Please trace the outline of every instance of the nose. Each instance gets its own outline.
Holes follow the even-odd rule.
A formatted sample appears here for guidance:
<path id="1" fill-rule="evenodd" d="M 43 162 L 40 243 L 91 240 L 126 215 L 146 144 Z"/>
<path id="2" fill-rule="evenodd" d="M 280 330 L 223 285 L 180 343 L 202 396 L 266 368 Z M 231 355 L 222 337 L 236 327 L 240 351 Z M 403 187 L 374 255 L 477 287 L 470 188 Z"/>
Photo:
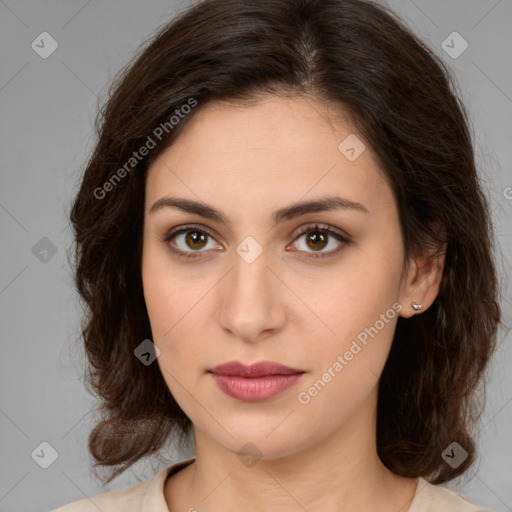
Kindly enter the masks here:
<path id="1" fill-rule="evenodd" d="M 283 291 L 285 286 L 277 276 L 277 272 L 269 267 L 269 260 L 265 251 L 250 263 L 236 253 L 234 257 L 234 264 L 225 279 L 221 291 L 221 301 L 219 315 L 220 326 L 235 338 L 248 343 L 258 343 L 279 332 L 283 327 L 286 321 L 286 309 L 283 301 L 286 295 Z"/>

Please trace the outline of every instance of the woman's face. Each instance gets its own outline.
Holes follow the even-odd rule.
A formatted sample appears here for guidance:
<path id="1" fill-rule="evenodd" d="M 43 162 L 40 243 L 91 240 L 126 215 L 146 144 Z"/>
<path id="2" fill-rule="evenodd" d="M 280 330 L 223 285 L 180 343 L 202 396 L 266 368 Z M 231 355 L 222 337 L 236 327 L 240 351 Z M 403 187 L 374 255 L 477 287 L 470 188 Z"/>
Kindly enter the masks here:
<path id="1" fill-rule="evenodd" d="M 336 111 L 313 99 L 268 97 L 254 107 L 215 102 L 194 113 L 175 143 L 155 160 L 147 174 L 142 271 L 145 298 L 155 344 L 161 352 L 157 361 L 172 395 L 199 431 L 217 444 L 234 453 L 248 446 L 270 460 L 306 449 L 331 435 L 356 431 L 375 411 L 378 381 L 389 352 L 401 302 L 412 302 L 403 289 L 404 254 L 397 209 L 390 187 L 384 179 L 370 148 L 363 146 L 346 120 L 328 117 Z M 210 372 L 217 366 L 234 360 L 246 365 L 267 360 L 301 372 L 286 376 L 248 377 L 220 377 Z M 160 207 L 152 207 L 164 197 L 205 204 L 195 212 L 160 202 Z M 329 199 L 333 208 L 292 208 L 296 205 Z M 169 231 L 188 227 L 165 242 Z"/>

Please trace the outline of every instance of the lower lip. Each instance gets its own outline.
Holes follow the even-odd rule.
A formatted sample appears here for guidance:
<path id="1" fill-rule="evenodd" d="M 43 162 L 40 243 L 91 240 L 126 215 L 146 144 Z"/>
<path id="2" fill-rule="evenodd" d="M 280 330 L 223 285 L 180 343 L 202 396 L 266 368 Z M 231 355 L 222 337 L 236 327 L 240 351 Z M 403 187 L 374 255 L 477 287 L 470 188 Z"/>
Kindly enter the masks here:
<path id="1" fill-rule="evenodd" d="M 230 397 L 247 402 L 259 402 L 267 400 L 279 394 L 295 384 L 303 374 L 277 375 L 270 375 L 259 377 L 250 378 L 238 376 L 228 376 L 211 373 L 212 376 L 219 388 Z"/>

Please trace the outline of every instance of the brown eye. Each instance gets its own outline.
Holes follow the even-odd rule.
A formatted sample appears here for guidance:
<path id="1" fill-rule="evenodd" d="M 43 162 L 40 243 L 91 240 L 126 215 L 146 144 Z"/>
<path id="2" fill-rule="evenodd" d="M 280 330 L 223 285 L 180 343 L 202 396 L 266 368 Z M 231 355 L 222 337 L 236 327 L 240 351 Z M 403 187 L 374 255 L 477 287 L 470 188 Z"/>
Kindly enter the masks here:
<path id="1" fill-rule="evenodd" d="M 214 237 L 207 231 L 194 226 L 183 226 L 170 231 L 165 237 L 164 241 L 172 252 L 180 257 L 187 258 L 201 257 L 203 253 L 207 253 L 212 249 L 222 249 L 222 246 L 214 244 Z M 304 237 L 305 243 L 297 252 L 304 253 L 309 257 L 315 258 L 331 256 L 338 252 L 344 247 L 350 245 L 351 240 L 345 235 L 327 227 L 316 225 L 302 228 L 294 243 L 295 246 L 298 240 Z M 330 247 L 334 245 L 330 250 L 323 251 L 326 247 Z M 210 241 L 212 242 L 212 247 L 207 247 Z"/>
<path id="2" fill-rule="evenodd" d="M 299 235 L 296 240 L 303 238 L 305 239 L 304 249 L 300 249 L 299 252 L 304 252 L 314 258 L 326 256 L 330 256 L 336 253 L 344 247 L 350 245 L 351 241 L 348 237 L 329 228 L 316 225 L 302 228 Z M 323 251 L 326 247 L 334 245 L 334 246 L 331 250 Z"/>
<path id="3" fill-rule="evenodd" d="M 321 250 L 327 245 L 328 241 L 328 235 L 322 232 L 314 231 L 316 232 L 311 232 L 307 234 L 306 238 L 306 242 L 311 249 L 317 250 Z"/>
<path id="4" fill-rule="evenodd" d="M 205 230 L 192 226 L 185 226 L 178 229 L 172 230 L 165 236 L 164 241 L 169 247 L 171 251 L 179 256 L 187 258 L 191 258 L 202 255 L 202 253 L 207 252 L 209 239 L 213 241 L 213 236 Z M 212 244 L 212 248 L 223 248 L 218 245 Z M 177 239 L 173 242 L 170 242 L 174 239 Z"/>
<path id="5" fill-rule="evenodd" d="M 208 235 L 202 232 L 198 231 L 186 231 L 185 242 L 189 248 L 197 250 L 204 248 L 205 242 L 208 236 Z"/>

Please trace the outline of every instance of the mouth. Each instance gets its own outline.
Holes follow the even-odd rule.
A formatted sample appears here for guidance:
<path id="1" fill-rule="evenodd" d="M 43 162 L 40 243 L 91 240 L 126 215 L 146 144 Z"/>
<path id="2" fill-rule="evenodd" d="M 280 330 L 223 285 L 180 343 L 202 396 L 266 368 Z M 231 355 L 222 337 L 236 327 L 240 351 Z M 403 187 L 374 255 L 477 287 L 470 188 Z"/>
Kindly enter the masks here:
<path id="1" fill-rule="evenodd" d="M 274 362 L 264 361 L 248 365 L 242 363 L 237 361 L 231 361 L 217 366 L 209 371 L 217 375 L 245 377 L 252 378 L 262 377 L 272 375 L 291 375 L 304 373 L 304 370 L 294 369 Z"/>
<path id="2" fill-rule="evenodd" d="M 273 362 L 265 361 L 249 365 L 245 365 L 237 361 L 232 361 L 217 366 L 209 371 L 220 390 L 231 397 L 246 402 L 260 402 L 268 400 L 281 393 L 295 384 L 306 371 L 292 368 Z"/>

